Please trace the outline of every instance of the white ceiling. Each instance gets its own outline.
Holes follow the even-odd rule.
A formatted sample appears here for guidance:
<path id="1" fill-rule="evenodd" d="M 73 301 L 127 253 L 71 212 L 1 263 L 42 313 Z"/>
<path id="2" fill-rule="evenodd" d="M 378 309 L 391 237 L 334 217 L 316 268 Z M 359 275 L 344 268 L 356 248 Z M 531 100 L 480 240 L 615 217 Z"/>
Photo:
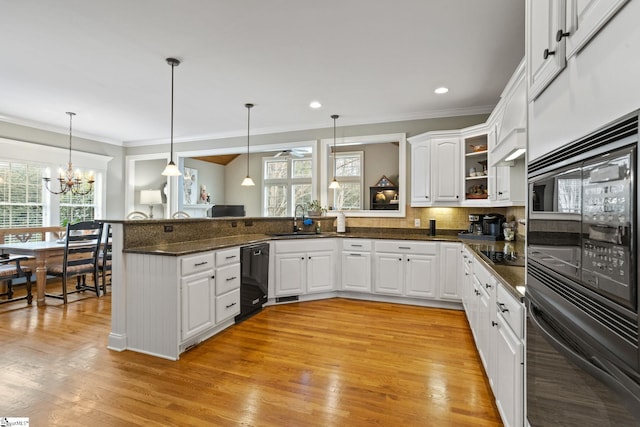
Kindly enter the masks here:
<path id="1" fill-rule="evenodd" d="M 0 0 L 1 61 L 0 66 L 0 120 L 64 132 L 68 132 L 68 111 L 75 111 L 74 135 L 127 145 L 167 141 L 169 136 L 171 68 L 164 59 L 171 56 L 183 61 L 175 70 L 175 141 L 214 138 L 246 134 L 246 102 L 257 105 L 251 110 L 251 134 L 333 126 L 330 114 L 340 114 L 338 126 L 487 112 L 497 103 L 502 90 L 524 54 L 524 0 L 107 0 Z M 434 95 L 434 88 L 445 85 L 451 89 L 447 95 Z M 313 111 L 308 105 L 311 100 L 319 100 L 324 107 Z"/>

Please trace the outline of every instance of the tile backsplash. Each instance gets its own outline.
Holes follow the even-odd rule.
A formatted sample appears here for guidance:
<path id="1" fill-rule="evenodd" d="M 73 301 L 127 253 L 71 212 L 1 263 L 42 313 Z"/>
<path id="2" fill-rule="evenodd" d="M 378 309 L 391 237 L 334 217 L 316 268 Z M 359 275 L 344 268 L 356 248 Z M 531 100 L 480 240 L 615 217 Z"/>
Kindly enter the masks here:
<path id="1" fill-rule="evenodd" d="M 514 220 L 516 221 L 525 219 L 525 209 L 523 206 L 511 207 L 484 207 L 480 208 L 462 207 L 440 207 L 414 208 L 407 206 L 407 214 L 405 218 L 367 218 L 347 217 L 347 227 L 369 227 L 392 228 L 415 228 L 415 219 L 420 219 L 420 228 L 429 229 L 429 219 L 436 219 L 437 229 L 462 230 L 466 230 L 469 224 L 468 219 L 468 215 L 472 213 L 484 214 L 491 213 L 498 213 L 506 216 L 508 220 Z M 518 227 L 517 234 L 524 236 L 526 234 L 524 224 L 518 223 Z"/>

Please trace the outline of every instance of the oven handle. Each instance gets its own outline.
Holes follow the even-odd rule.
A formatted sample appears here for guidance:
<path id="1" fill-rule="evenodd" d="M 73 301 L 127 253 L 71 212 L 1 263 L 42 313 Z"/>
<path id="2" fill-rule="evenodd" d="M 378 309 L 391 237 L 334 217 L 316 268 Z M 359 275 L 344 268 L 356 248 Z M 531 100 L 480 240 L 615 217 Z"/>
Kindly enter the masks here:
<path id="1" fill-rule="evenodd" d="M 531 299 L 529 301 L 529 318 L 531 322 L 538 330 L 550 343 L 557 350 L 579 367 L 617 392 L 623 400 L 628 408 L 639 421 L 640 419 L 640 386 L 634 383 L 632 379 L 609 361 L 601 360 L 592 354 L 588 359 L 581 355 L 567 344 L 557 333 L 552 332 L 552 328 L 548 329 L 543 326 L 544 320 L 538 317 L 534 311 L 540 310 Z"/>

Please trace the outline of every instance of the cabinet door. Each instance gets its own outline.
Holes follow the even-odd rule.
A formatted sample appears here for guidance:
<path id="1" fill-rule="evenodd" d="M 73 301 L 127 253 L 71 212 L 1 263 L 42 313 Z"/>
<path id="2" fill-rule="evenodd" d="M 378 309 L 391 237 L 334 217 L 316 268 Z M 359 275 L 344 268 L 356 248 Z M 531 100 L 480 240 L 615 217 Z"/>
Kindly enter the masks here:
<path id="1" fill-rule="evenodd" d="M 496 348 L 496 387 L 497 391 L 496 396 L 496 403 L 502 419 L 506 427 L 515 426 L 522 426 L 524 422 L 524 395 L 523 391 L 524 373 L 524 345 L 513 332 L 499 314 L 497 318 L 498 330 Z"/>
<path id="2" fill-rule="evenodd" d="M 371 253 L 357 252 L 343 253 L 342 256 L 342 289 L 348 291 L 367 292 L 367 293 L 371 292 Z"/>
<path id="3" fill-rule="evenodd" d="M 510 200 L 510 166 L 499 166 L 495 168 L 496 176 L 496 200 L 503 201 Z"/>
<path id="4" fill-rule="evenodd" d="M 527 10 L 526 14 L 527 24 L 527 74 L 529 101 L 533 101 L 566 66 L 565 47 L 565 37 L 559 42 L 555 41 L 558 30 L 565 28 L 566 16 L 566 0 L 527 0 Z"/>
<path id="5" fill-rule="evenodd" d="M 290 253 L 286 254 L 277 254 L 275 257 L 276 266 L 275 277 L 275 292 L 276 296 L 300 295 L 304 293 L 306 278 L 306 258 L 304 253 Z"/>
<path id="6" fill-rule="evenodd" d="M 375 263 L 376 267 L 375 282 L 374 288 L 375 292 L 396 295 L 401 295 L 403 291 L 404 273 L 404 256 L 400 254 L 377 253 L 375 256 Z"/>
<path id="7" fill-rule="evenodd" d="M 412 206 L 419 206 L 431 204 L 431 146 L 427 143 L 423 143 L 418 145 L 412 146 L 411 172 L 412 176 L 411 187 L 411 202 Z"/>
<path id="8" fill-rule="evenodd" d="M 568 60 L 579 51 L 615 14 L 629 0 L 567 0 L 567 25 L 563 32 L 570 33 L 566 37 L 566 56 Z"/>
<path id="9" fill-rule="evenodd" d="M 335 288 L 334 270 L 335 272 L 334 252 L 330 251 L 323 251 L 321 252 L 309 252 L 307 255 L 307 264 L 306 268 L 307 272 L 307 293 L 333 291 Z"/>
<path id="10" fill-rule="evenodd" d="M 444 242 L 440 244 L 440 298 L 450 300 L 460 301 L 462 298 L 462 272 L 465 270 L 460 268 L 461 264 L 461 244 L 457 243 L 448 243 Z"/>
<path id="11" fill-rule="evenodd" d="M 406 295 L 428 298 L 437 298 L 438 281 L 436 256 L 432 255 L 406 255 L 405 274 Z"/>
<path id="12" fill-rule="evenodd" d="M 215 321 L 215 282 L 213 270 L 209 270 L 186 277 L 181 280 L 181 302 L 182 312 L 181 337 L 183 341 L 205 330 L 214 325 Z"/>
<path id="13" fill-rule="evenodd" d="M 434 201 L 460 201 L 460 165 L 462 160 L 460 153 L 460 138 L 445 138 L 443 139 L 434 139 L 432 142 L 432 159 L 434 175 L 433 176 L 433 195 Z"/>

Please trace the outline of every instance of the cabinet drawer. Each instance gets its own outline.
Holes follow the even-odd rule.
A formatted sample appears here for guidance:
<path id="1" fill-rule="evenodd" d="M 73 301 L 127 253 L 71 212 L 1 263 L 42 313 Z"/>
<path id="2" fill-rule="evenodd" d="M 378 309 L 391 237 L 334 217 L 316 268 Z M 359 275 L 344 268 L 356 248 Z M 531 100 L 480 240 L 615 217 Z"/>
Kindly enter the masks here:
<path id="1" fill-rule="evenodd" d="M 375 241 L 375 248 L 377 252 L 388 252 L 401 253 L 420 254 L 437 255 L 438 243 L 434 242 L 399 241 Z"/>
<path id="2" fill-rule="evenodd" d="M 496 303 L 498 311 L 502 316 L 520 340 L 524 338 L 524 306 L 505 289 L 503 284 L 501 282 L 498 287 Z"/>
<path id="3" fill-rule="evenodd" d="M 240 265 L 236 263 L 236 264 L 229 265 L 216 269 L 215 281 L 216 291 L 216 295 L 221 295 L 231 290 L 240 288 L 241 278 Z"/>
<path id="4" fill-rule="evenodd" d="M 240 262 L 240 249 L 237 247 L 229 249 L 217 251 L 215 256 L 216 266 L 217 267 L 223 266 L 228 264 Z"/>
<path id="5" fill-rule="evenodd" d="M 371 251 L 372 247 L 372 240 L 356 239 L 343 239 L 343 250 L 348 251 Z"/>
<path id="6" fill-rule="evenodd" d="M 214 268 L 214 259 L 213 252 L 210 252 L 201 254 L 185 257 L 181 259 L 181 276 L 186 276 L 198 272 L 203 271 Z"/>
<path id="7" fill-rule="evenodd" d="M 240 290 L 238 289 L 217 297 L 216 298 L 216 314 L 215 312 L 216 323 L 219 323 L 232 317 L 240 313 Z"/>
<path id="8" fill-rule="evenodd" d="M 302 253 L 318 251 L 330 251 L 335 249 L 335 240 L 328 238 L 306 238 L 293 241 L 275 241 L 275 249 L 276 253 Z"/>
<path id="9" fill-rule="evenodd" d="M 473 272 L 482 286 L 486 288 L 488 284 L 493 287 L 493 276 L 485 266 L 480 262 L 474 262 L 473 267 Z"/>

